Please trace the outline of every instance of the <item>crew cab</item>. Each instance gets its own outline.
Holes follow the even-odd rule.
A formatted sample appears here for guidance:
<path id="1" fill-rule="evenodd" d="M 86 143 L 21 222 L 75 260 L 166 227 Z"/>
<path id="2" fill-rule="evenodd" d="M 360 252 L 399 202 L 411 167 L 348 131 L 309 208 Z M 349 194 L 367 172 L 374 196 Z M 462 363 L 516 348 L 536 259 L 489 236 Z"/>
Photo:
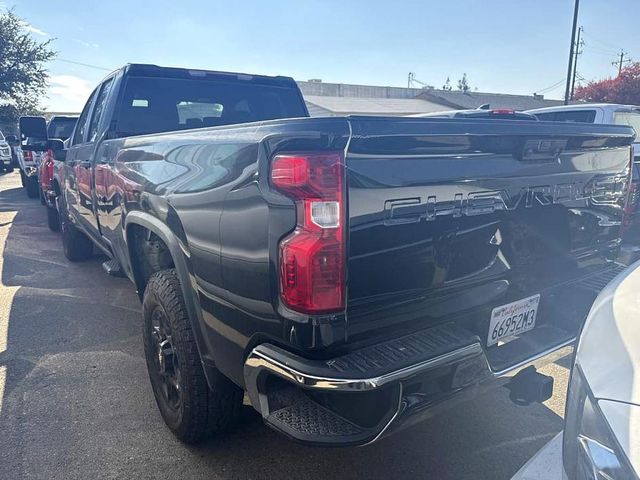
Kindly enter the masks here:
<path id="1" fill-rule="evenodd" d="M 634 105 L 616 104 L 586 103 L 579 104 L 559 106 L 530 110 L 525 113 L 534 115 L 539 119 L 545 121 L 579 122 L 599 124 L 609 124 L 628 125 L 634 128 L 636 133 L 640 133 L 640 106 Z M 627 213 L 625 220 L 623 240 L 624 244 L 621 256 L 625 263 L 631 263 L 640 258 L 640 144 L 637 137 L 634 146 L 634 161 L 630 196 L 630 200 L 627 205 Z"/>
<path id="2" fill-rule="evenodd" d="M 234 423 L 245 392 L 268 425 L 300 443 L 319 445 L 363 445 L 487 389 L 508 385 L 512 399 L 521 405 L 550 397 L 553 380 L 538 373 L 536 367 L 568 353 L 598 291 L 622 268 L 615 263 L 628 194 L 633 130 L 626 126 L 447 118 L 351 117 L 309 118 L 303 99 L 293 79 L 129 64 L 108 76 L 91 95 L 79 119 L 68 148 L 55 154 L 64 164 L 64 180 L 58 200 L 65 256 L 73 262 L 90 258 L 95 246 L 111 258 L 103 266 L 111 273 L 125 275 L 135 284 L 142 303 L 144 349 L 152 388 L 163 419 L 179 440 L 193 443 Z"/>

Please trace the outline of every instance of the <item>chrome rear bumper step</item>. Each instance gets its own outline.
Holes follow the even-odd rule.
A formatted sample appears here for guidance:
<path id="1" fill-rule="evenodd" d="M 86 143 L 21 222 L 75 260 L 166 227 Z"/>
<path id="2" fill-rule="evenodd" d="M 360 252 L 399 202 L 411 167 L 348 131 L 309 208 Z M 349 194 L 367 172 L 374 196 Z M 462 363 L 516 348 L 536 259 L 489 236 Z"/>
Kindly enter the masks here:
<path id="1" fill-rule="evenodd" d="M 530 366 L 537 367 L 570 353 L 573 339 L 548 337 L 550 344 L 524 360 L 500 370 L 494 368 L 478 337 L 467 330 L 454 324 L 445 324 L 373 346 L 364 348 L 330 360 L 311 360 L 302 358 L 273 345 L 262 344 L 254 348 L 246 360 L 244 369 L 245 383 L 252 405 L 259 411 L 268 425 L 294 439 L 306 444 L 341 446 L 369 444 L 416 413 L 422 413 L 441 401 L 463 392 L 476 393 L 480 385 L 484 388 L 495 381 L 505 384 L 519 372 Z"/>

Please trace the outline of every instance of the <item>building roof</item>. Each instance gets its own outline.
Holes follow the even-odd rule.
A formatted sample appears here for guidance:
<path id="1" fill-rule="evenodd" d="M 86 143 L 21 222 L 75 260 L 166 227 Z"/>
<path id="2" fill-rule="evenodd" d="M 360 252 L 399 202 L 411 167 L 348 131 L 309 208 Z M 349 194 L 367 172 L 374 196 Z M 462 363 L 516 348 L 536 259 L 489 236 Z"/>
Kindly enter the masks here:
<path id="1" fill-rule="evenodd" d="M 485 104 L 489 104 L 491 108 L 506 108 L 520 111 L 524 110 L 561 105 L 564 103 L 560 100 L 551 100 L 542 98 L 542 96 L 533 96 L 476 92 L 447 91 L 443 90 L 432 89 L 421 92 L 417 97 L 451 107 L 453 109 L 474 109 Z"/>
<path id="2" fill-rule="evenodd" d="M 443 108 L 442 104 L 435 103 L 422 98 L 368 98 L 333 96 L 325 96 L 305 95 L 305 100 L 312 116 L 327 115 L 346 115 L 350 114 L 373 115 L 387 115 L 398 116 L 441 111 Z"/>

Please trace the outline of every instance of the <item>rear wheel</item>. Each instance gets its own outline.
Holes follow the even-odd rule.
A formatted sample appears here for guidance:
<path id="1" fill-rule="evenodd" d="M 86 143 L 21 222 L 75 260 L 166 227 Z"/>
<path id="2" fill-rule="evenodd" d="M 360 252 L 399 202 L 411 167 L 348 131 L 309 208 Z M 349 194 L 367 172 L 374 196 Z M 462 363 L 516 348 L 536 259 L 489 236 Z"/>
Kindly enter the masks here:
<path id="1" fill-rule="evenodd" d="M 12 173 L 14 171 L 14 167 L 12 166 L 6 166 L 5 168 L 5 172 L 10 173 Z"/>
<path id="2" fill-rule="evenodd" d="M 93 253 L 93 243 L 84 233 L 79 230 L 67 219 L 62 219 L 61 224 L 63 250 L 66 258 L 73 262 L 83 261 L 89 259 Z"/>
<path id="3" fill-rule="evenodd" d="M 21 169 L 20 172 L 20 176 L 22 188 L 23 187 L 27 188 L 26 187 L 26 177 L 23 171 Z"/>
<path id="4" fill-rule="evenodd" d="M 56 208 L 48 206 L 46 206 L 47 214 L 47 220 L 48 226 L 51 231 L 58 232 L 60 229 L 60 222 L 58 212 Z"/>
<path id="5" fill-rule="evenodd" d="M 223 430 L 235 422 L 244 398 L 242 390 L 216 370 L 210 379 L 213 383 L 211 390 L 206 379 L 185 305 L 179 281 L 173 268 L 153 274 L 145 288 L 143 303 L 143 337 L 146 361 L 154 395 L 164 421 L 177 438 L 186 443 L 195 443 Z"/>

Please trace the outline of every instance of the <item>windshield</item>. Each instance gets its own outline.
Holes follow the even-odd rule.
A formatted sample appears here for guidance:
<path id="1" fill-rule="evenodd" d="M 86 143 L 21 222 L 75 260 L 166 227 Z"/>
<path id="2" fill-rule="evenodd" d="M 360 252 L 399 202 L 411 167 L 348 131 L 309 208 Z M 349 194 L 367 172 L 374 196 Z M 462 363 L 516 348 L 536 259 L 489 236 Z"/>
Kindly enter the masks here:
<path id="1" fill-rule="evenodd" d="M 76 123 L 77 119 L 75 118 L 53 118 L 50 122 L 47 129 L 48 137 L 51 138 L 57 138 L 63 140 L 63 141 L 69 138 L 72 133 Z"/>
<path id="2" fill-rule="evenodd" d="M 117 132 L 122 135 L 131 135 L 224 125 L 282 118 L 306 116 L 303 102 L 296 90 L 289 87 L 259 85 L 246 81 L 224 82 L 219 80 L 142 77 L 130 77 L 125 87 L 121 109 L 117 117 Z"/>
<path id="3" fill-rule="evenodd" d="M 4 141 L 5 139 L 5 138 L 2 132 L 0 130 L 0 141 Z"/>
<path id="4" fill-rule="evenodd" d="M 614 123 L 617 124 L 628 125 L 634 128 L 637 135 L 640 135 L 640 111 L 618 111 L 614 113 Z"/>

